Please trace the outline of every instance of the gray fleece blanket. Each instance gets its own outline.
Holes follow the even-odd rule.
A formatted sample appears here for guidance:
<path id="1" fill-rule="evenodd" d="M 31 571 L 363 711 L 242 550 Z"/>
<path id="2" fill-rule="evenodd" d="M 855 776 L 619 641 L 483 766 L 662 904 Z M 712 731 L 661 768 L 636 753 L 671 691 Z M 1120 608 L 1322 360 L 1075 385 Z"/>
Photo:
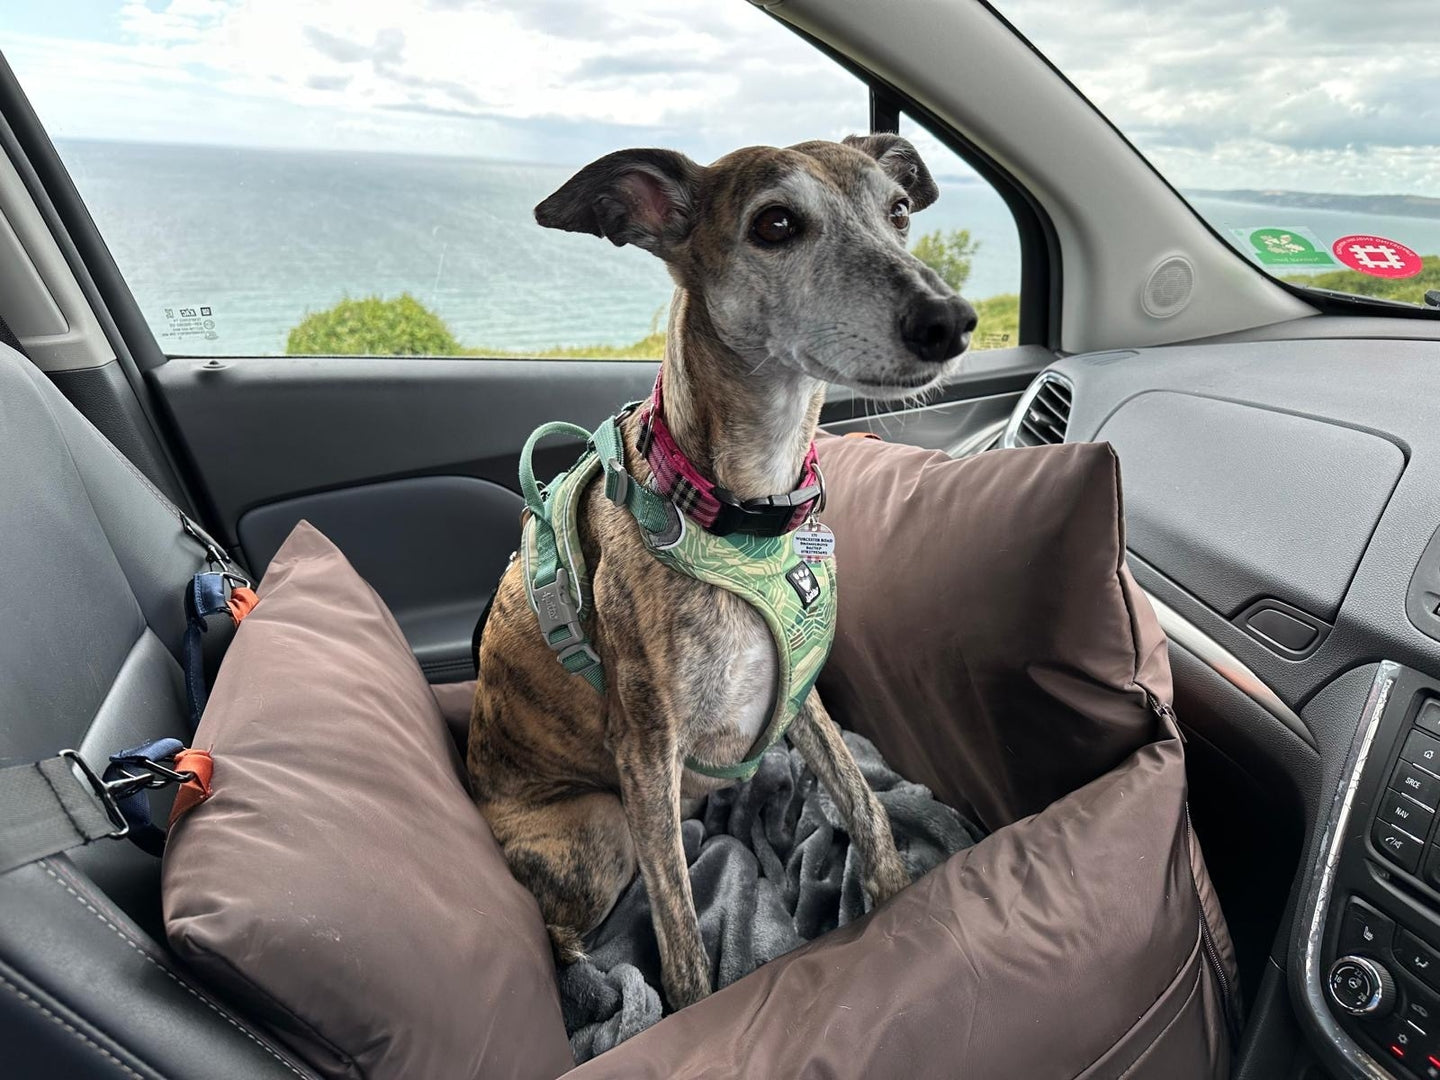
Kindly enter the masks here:
<path id="1" fill-rule="evenodd" d="M 781 745 L 769 750 L 751 781 L 711 794 L 696 816 L 683 821 L 684 844 L 700 927 L 719 989 L 800 945 L 862 916 L 867 908 L 855 855 L 832 802 L 796 752 Z M 560 988 L 565 1022 L 577 1064 L 590 1059 L 654 1024 L 664 1013 L 659 956 L 643 882 L 637 876 L 606 920 L 587 940 L 588 958 L 560 971 Z M 913 878 L 918 878 L 955 852 L 976 843 L 983 833 L 954 810 L 936 801 L 927 787 L 905 781 L 888 767 L 870 741 L 847 732 L 844 739 L 889 816 L 896 844 Z"/>

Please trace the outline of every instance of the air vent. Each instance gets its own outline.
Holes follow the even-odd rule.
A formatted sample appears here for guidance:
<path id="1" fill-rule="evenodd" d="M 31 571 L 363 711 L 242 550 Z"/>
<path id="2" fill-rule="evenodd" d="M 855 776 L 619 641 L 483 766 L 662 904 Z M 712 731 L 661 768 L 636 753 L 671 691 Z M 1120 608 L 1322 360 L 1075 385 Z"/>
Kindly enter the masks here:
<path id="1" fill-rule="evenodd" d="M 1041 374 L 1023 396 L 1006 432 L 1003 444 L 1008 447 L 1031 446 L 1062 443 L 1065 438 L 1071 411 L 1072 387 L 1067 379 L 1052 370 Z"/>

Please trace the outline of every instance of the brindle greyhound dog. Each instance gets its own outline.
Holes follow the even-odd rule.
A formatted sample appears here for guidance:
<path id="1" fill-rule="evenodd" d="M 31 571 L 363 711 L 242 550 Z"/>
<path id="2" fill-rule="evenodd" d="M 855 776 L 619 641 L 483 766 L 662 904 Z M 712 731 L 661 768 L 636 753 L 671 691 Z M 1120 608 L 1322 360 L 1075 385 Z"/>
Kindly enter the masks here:
<path id="1" fill-rule="evenodd" d="M 805 465 L 828 382 L 874 397 L 905 397 L 933 386 L 955 367 L 977 321 L 973 309 L 906 249 L 909 215 L 933 202 L 939 191 L 912 145 L 895 135 L 877 135 L 735 151 L 706 168 L 675 152 L 642 148 L 610 154 L 584 168 L 535 209 L 538 224 L 637 245 L 663 259 L 676 283 L 663 362 L 663 419 L 695 469 L 743 501 L 793 489 Z M 562 963 L 582 957 L 582 938 L 605 918 L 639 866 L 651 904 L 668 1000 L 680 1009 L 711 992 L 711 976 L 697 921 L 681 840 L 681 804 L 726 784 L 684 767 L 687 755 L 711 763 L 743 760 L 771 714 L 777 683 L 777 647 L 757 610 L 731 593 L 666 568 L 645 548 L 632 514 L 605 497 L 597 482 L 581 497 L 580 535 L 594 590 L 584 625 L 607 674 L 604 696 L 556 663 L 529 605 L 520 560 L 513 561 L 499 586 L 479 649 L 480 673 L 467 755 L 476 798 L 515 876 L 534 893 Z M 909 883 L 886 817 L 843 742 L 813 689 L 787 735 L 833 798 L 862 859 L 864 890 L 876 905 Z M 644 484 L 653 471 L 637 447 L 641 417 L 632 413 L 621 422 L 626 468 Z"/>

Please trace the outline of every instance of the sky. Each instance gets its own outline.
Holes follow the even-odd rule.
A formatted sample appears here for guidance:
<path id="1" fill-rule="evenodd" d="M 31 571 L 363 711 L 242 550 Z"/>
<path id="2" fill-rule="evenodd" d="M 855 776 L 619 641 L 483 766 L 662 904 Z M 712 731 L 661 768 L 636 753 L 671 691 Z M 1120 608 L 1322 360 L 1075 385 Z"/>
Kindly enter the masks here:
<path id="1" fill-rule="evenodd" d="M 859 82 L 742 0 L 62 0 L 6 0 L 0 7 L 0 45 L 53 136 L 445 154 L 576 164 L 625 145 L 672 145 L 706 162 L 737 146 L 836 136 L 864 128 L 867 98 Z M 1440 195 L 1440 26 L 1431 0 L 997 0 L 997 6 L 1179 186 Z"/>

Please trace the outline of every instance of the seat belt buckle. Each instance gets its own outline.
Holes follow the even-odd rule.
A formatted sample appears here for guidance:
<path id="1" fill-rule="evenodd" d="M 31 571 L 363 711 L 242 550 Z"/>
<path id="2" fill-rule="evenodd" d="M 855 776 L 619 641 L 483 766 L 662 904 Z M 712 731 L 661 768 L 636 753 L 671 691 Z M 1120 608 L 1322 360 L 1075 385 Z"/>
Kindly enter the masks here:
<path id="1" fill-rule="evenodd" d="M 184 784 L 197 779 L 194 771 L 177 771 L 149 757 L 127 756 L 112 766 L 118 775 L 108 780 L 102 779 L 75 749 L 64 749 L 58 754 L 80 770 L 93 792 L 101 802 L 110 820 L 117 827 L 109 836 L 115 839 L 125 838 L 130 833 L 130 821 L 122 811 L 121 802 L 144 790 L 162 788 L 172 783 Z M 127 772 L 128 767 L 142 770 L 135 773 Z"/>
<path id="2" fill-rule="evenodd" d="M 116 829 L 107 835 L 113 839 L 124 839 L 129 833 L 129 823 L 120 810 L 116 799 L 123 796 L 116 792 L 125 783 L 119 781 L 109 784 L 105 783 L 77 751 L 68 748 L 60 751 L 59 756 L 67 760 L 82 773 L 89 786 L 101 803 L 109 819 Z"/>
<path id="3" fill-rule="evenodd" d="M 187 515 L 181 513 L 180 518 L 183 531 L 190 536 L 204 548 L 209 566 L 216 568 L 229 568 L 232 564 L 228 555 L 211 536 Z"/>

